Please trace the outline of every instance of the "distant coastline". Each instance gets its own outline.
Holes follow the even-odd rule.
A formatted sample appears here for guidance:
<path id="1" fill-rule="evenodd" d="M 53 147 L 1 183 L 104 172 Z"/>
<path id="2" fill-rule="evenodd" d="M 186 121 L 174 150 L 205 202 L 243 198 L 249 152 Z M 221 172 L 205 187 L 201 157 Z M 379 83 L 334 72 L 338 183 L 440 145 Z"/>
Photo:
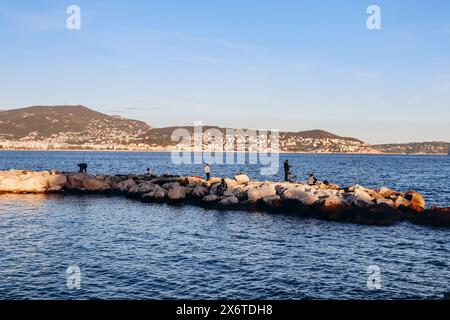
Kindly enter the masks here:
<path id="1" fill-rule="evenodd" d="M 194 147 L 201 149 L 203 148 L 193 140 L 198 139 L 204 149 L 218 149 L 222 150 L 249 149 L 250 144 L 252 150 L 261 143 L 265 143 L 264 151 L 270 152 L 272 145 L 272 135 L 263 130 L 263 135 L 258 130 L 227 128 L 212 125 L 188 126 L 153 127 L 142 121 L 107 115 L 80 105 L 65 105 L 61 106 L 35 106 L 8 110 L 0 112 L 0 150 L 27 150 L 31 151 L 42 150 L 53 151 L 60 150 L 69 151 L 170 152 L 176 148 L 178 143 L 172 137 L 183 132 L 183 137 L 190 138 L 189 150 Z M 411 155 L 447 155 L 450 149 L 449 142 L 441 141 L 377 144 L 371 144 L 354 137 L 342 136 L 321 129 L 287 132 L 278 131 L 276 148 L 282 153 L 303 154 L 388 154 Z M 263 136 L 267 142 L 258 141 Z M 173 137 L 182 144 L 180 137 Z"/>
<path id="2" fill-rule="evenodd" d="M 22 149 L 4 148 L 0 148 L 0 152 L 5 151 L 21 151 L 34 152 L 39 151 L 43 152 L 47 151 L 54 152 L 100 152 L 123 153 L 129 152 L 134 153 L 169 153 L 177 150 L 141 150 L 143 149 L 128 150 L 86 149 Z M 391 153 L 381 152 L 376 153 L 374 152 L 307 152 L 285 151 L 280 151 L 277 153 L 284 154 L 303 154 L 318 155 L 322 154 L 327 155 L 390 155 L 413 156 L 450 156 L 445 153 L 399 153 L 389 152 Z M 235 153 L 241 153 L 244 151 L 232 151 Z M 202 151 L 193 151 L 193 150 L 189 152 L 202 152 Z M 232 153 L 227 151 L 223 151 L 223 153 Z M 245 151 L 245 153 L 250 153 L 252 152 Z M 208 150 L 203 150 L 204 152 L 208 152 Z"/>

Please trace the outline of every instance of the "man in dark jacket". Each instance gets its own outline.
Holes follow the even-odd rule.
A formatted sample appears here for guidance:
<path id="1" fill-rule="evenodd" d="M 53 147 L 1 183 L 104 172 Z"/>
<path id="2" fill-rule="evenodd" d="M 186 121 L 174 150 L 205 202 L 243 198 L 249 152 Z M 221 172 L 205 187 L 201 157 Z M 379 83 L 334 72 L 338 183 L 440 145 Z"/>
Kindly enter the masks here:
<path id="1" fill-rule="evenodd" d="M 285 181 L 289 181 L 289 175 L 290 167 L 291 167 L 288 162 L 288 160 L 285 160 L 284 165 L 284 171 L 285 177 Z"/>

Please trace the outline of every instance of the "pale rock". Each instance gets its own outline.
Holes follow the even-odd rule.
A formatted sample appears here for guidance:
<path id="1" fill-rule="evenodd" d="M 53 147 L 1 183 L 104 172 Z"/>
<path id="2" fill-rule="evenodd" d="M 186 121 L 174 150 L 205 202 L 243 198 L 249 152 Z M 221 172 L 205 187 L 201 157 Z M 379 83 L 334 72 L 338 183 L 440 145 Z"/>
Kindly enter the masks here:
<path id="1" fill-rule="evenodd" d="M 369 208 L 375 205 L 375 198 L 374 198 L 367 193 L 364 189 L 365 188 L 356 188 L 353 195 L 348 196 L 348 199 L 350 203 L 352 203 L 355 207 L 360 208 Z"/>
<path id="2" fill-rule="evenodd" d="M 222 178 L 218 177 L 211 177 L 209 181 L 209 182 L 211 185 L 216 183 L 220 183 Z"/>
<path id="3" fill-rule="evenodd" d="M 164 189 L 169 190 L 175 187 L 179 187 L 180 185 L 180 183 L 178 182 L 167 182 L 169 183 L 164 183 L 162 186 Z"/>
<path id="4" fill-rule="evenodd" d="M 20 190 L 18 191 L 23 192 L 41 193 L 46 191 L 48 187 L 48 180 L 44 177 L 39 175 L 35 175 L 21 182 L 19 186 Z"/>
<path id="5" fill-rule="evenodd" d="M 227 197 L 219 202 L 219 204 L 224 205 L 234 205 L 239 203 L 239 200 L 234 196 L 229 196 L 231 197 Z"/>
<path id="6" fill-rule="evenodd" d="M 399 196 L 395 199 L 394 204 L 394 206 L 397 208 L 401 206 L 408 207 L 412 204 L 411 203 L 410 201 L 406 199 L 401 196 Z"/>
<path id="7" fill-rule="evenodd" d="M 230 188 L 231 188 L 237 185 L 237 181 L 233 179 L 227 178 L 224 179 L 229 189 Z"/>
<path id="8" fill-rule="evenodd" d="M 130 189 L 128 192 L 131 194 L 144 194 L 153 191 L 156 185 L 149 181 L 145 181 L 130 188 Z"/>
<path id="9" fill-rule="evenodd" d="M 97 174 L 95 177 L 95 179 L 104 181 L 107 177 L 106 175 L 102 174 Z"/>
<path id="10" fill-rule="evenodd" d="M 320 208 L 320 211 L 324 213 L 336 213 L 344 211 L 350 209 L 350 204 L 343 198 L 336 195 L 332 195 L 332 196 L 326 198 L 322 200 Z"/>
<path id="11" fill-rule="evenodd" d="M 198 186 L 194 188 L 193 193 L 194 196 L 197 197 L 203 197 L 209 193 L 209 190 L 206 188 L 200 185 L 198 185 Z"/>
<path id="12" fill-rule="evenodd" d="M 56 186 L 52 186 L 47 189 L 47 192 L 57 192 L 62 190 L 62 186 L 58 185 L 54 185 Z"/>
<path id="13" fill-rule="evenodd" d="M 1 180 L 0 183 L 0 191 L 8 191 L 6 192 L 13 191 L 18 191 L 20 188 L 19 183 L 20 185 L 20 180 L 18 176 L 7 176 Z"/>
<path id="14" fill-rule="evenodd" d="M 211 184 L 210 188 L 209 186 L 210 193 L 215 194 L 217 194 L 217 190 L 219 185 L 221 184 L 219 183 L 215 182 L 217 183 Z"/>
<path id="15" fill-rule="evenodd" d="M 163 199 L 165 198 L 167 194 L 167 190 L 163 188 L 158 185 L 155 185 L 154 190 L 146 194 L 142 195 L 142 199 Z"/>
<path id="16" fill-rule="evenodd" d="M 383 187 L 379 189 L 378 192 L 380 195 L 386 198 L 390 198 L 392 196 L 398 196 L 399 194 L 400 193 L 396 191 L 385 187 Z"/>
<path id="17" fill-rule="evenodd" d="M 223 192 L 223 196 L 229 197 L 234 196 L 234 194 L 231 190 L 227 190 Z"/>
<path id="18" fill-rule="evenodd" d="M 110 189 L 110 186 L 104 182 L 96 179 L 90 178 L 85 178 L 82 183 L 82 187 L 89 191 L 102 191 Z"/>
<path id="19" fill-rule="evenodd" d="M 377 205 L 384 204 L 389 205 L 387 206 L 395 207 L 394 202 L 392 199 L 388 199 L 384 198 L 386 199 L 377 199 L 376 201 Z"/>
<path id="20" fill-rule="evenodd" d="M 263 203 L 269 207 L 271 207 L 275 208 L 280 206 L 281 204 L 281 197 L 278 195 L 269 195 L 262 198 Z"/>
<path id="21" fill-rule="evenodd" d="M 133 179 L 127 179 L 117 184 L 116 188 L 122 192 L 127 192 L 133 187 L 137 184 L 136 183 Z"/>
<path id="22" fill-rule="evenodd" d="M 337 195 L 337 191 L 336 190 L 320 189 L 312 193 L 316 195 L 316 196 L 320 198 L 324 198 Z"/>
<path id="23" fill-rule="evenodd" d="M 248 176 L 244 174 L 239 174 L 235 176 L 236 183 L 239 184 L 244 184 L 249 182 L 250 180 Z"/>
<path id="24" fill-rule="evenodd" d="M 130 172 L 127 176 L 128 179 L 134 179 L 138 178 L 138 175 L 131 173 Z"/>
<path id="25" fill-rule="evenodd" d="M 181 200 L 186 198 L 186 188 L 178 185 L 179 186 L 174 186 L 173 188 L 168 191 L 168 198 L 172 200 Z"/>
<path id="26" fill-rule="evenodd" d="M 248 197 L 249 200 L 254 202 L 266 196 L 275 195 L 276 195 L 276 191 L 274 186 L 272 185 L 268 185 L 260 188 L 252 189 L 247 191 Z"/>
<path id="27" fill-rule="evenodd" d="M 214 202 L 218 201 L 223 198 L 216 195 L 212 194 L 205 196 L 203 199 L 204 202 Z"/>
<path id="28" fill-rule="evenodd" d="M 50 188 L 56 186 L 63 186 L 67 183 L 67 179 L 68 180 L 66 175 L 59 174 L 55 174 L 48 177 L 48 183 Z"/>
<path id="29" fill-rule="evenodd" d="M 295 200 L 307 206 L 310 206 L 320 200 L 317 196 L 310 192 L 306 192 L 299 188 L 292 188 L 287 190 L 286 190 L 283 195 L 284 198 L 287 199 L 291 200 Z"/>

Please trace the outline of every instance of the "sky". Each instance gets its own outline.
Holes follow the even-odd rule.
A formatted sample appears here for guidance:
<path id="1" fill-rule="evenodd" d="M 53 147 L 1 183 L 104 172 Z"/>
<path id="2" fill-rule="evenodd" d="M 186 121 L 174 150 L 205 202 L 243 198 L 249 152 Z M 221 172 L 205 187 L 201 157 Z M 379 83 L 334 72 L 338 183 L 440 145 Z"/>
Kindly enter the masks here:
<path id="1" fill-rule="evenodd" d="M 0 0 L 0 109 L 10 109 L 34 105 L 81 104 L 101 112 L 142 120 L 155 127 L 175 125 L 192 125 L 196 120 L 204 124 L 238 128 L 273 129 L 288 131 L 323 129 L 340 135 L 355 137 L 371 143 L 426 141 L 450 141 L 450 0 L 401 0 L 391 1 L 335 0 L 296 1 L 254 0 L 150 0 L 142 1 L 88 0 L 20 1 Z M 81 30 L 69 30 L 65 24 L 69 16 L 66 11 L 69 5 L 78 5 L 81 11 Z M 368 30 L 366 22 L 369 16 L 366 11 L 369 5 L 378 5 L 381 11 L 381 30 Z"/>

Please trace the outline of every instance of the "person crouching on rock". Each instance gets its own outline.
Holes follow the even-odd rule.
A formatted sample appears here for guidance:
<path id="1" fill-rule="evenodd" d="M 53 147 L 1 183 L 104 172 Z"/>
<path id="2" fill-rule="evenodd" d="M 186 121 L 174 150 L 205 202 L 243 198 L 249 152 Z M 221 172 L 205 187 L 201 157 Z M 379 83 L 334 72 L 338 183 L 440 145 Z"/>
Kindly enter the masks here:
<path id="1" fill-rule="evenodd" d="M 206 163 L 206 165 L 204 167 L 204 173 L 205 171 L 207 181 L 211 180 L 210 179 L 211 169 L 208 163 Z"/>
<path id="2" fill-rule="evenodd" d="M 223 178 L 222 177 L 221 182 L 217 188 L 217 195 L 222 196 L 223 194 L 228 188 L 227 184 Z"/>
<path id="3" fill-rule="evenodd" d="M 317 179 L 315 178 L 314 174 L 310 174 L 308 181 L 308 184 L 311 186 L 316 184 L 317 183 Z"/>
<path id="4" fill-rule="evenodd" d="M 77 165 L 79 168 L 79 172 L 82 173 L 86 173 L 87 171 L 87 164 L 85 163 L 81 163 Z"/>

